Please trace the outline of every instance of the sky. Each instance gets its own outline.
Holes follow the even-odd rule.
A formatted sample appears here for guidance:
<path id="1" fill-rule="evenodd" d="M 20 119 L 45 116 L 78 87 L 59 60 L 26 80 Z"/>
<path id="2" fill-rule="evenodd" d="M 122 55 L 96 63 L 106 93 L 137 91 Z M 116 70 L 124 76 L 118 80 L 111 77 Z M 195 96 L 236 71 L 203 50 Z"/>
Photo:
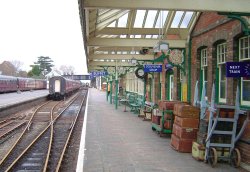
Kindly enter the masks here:
<path id="1" fill-rule="evenodd" d="M 61 65 L 73 66 L 75 70 L 75 74 L 87 74 L 86 63 L 86 58 L 83 43 L 78 6 L 78 0 L 0 0 L 0 64 L 4 61 L 12 61 L 17 60 L 23 62 L 22 70 L 28 71 L 32 68 L 28 67 L 36 62 L 39 56 L 49 56 L 54 62 L 55 67 L 59 69 Z"/>

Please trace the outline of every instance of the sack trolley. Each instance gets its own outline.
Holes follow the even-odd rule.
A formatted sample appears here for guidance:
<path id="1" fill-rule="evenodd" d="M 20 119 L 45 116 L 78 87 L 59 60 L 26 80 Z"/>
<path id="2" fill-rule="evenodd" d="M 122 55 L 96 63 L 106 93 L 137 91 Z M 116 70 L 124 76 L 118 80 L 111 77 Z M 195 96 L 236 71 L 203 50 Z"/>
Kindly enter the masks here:
<path id="1" fill-rule="evenodd" d="M 242 127 L 237 134 L 237 124 L 239 115 L 246 115 L 246 111 L 240 110 L 239 97 L 239 89 L 237 85 L 235 104 L 235 106 L 221 105 L 215 105 L 215 88 L 214 83 L 212 89 L 211 104 L 208 110 L 210 111 L 209 115 L 208 132 L 205 145 L 206 145 L 205 156 L 205 161 L 209 163 L 213 168 L 217 164 L 218 160 L 228 161 L 232 166 L 236 167 L 240 166 L 241 158 L 240 152 L 236 147 L 235 149 L 235 144 L 238 140 L 243 132 L 249 120 L 249 114 L 244 122 Z M 220 109 L 226 109 L 234 111 L 234 118 L 228 118 L 222 117 L 220 113 Z M 226 149 L 229 151 L 228 154 L 220 155 L 218 153 L 218 149 Z M 215 139 L 217 135 L 222 138 L 224 137 L 228 138 L 225 143 L 225 138 L 222 142 L 221 139 Z"/>

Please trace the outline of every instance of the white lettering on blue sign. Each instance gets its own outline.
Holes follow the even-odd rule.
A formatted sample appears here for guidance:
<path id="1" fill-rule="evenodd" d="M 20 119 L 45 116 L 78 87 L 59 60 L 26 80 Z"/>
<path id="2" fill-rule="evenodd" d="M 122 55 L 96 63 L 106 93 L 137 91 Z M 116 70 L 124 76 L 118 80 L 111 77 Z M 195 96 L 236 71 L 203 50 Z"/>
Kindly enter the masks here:
<path id="1" fill-rule="evenodd" d="M 229 70 L 229 73 L 240 73 L 240 70 Z"/>
<path id="2" fill-rule="evenodd" d="M 240 66 L 230 66 L 230 69 L 240 69 Z"/>

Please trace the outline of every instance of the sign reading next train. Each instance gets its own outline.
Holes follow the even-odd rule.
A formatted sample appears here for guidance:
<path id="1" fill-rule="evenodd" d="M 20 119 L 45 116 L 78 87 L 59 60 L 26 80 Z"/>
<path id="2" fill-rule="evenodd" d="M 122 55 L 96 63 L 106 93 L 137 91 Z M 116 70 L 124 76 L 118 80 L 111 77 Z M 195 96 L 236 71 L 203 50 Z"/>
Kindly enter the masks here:
<path id="1" fill-rule="evenodd" d="M 226 77 L 250 77 L 250 62 L 227 62 L 226 65 Z"/>

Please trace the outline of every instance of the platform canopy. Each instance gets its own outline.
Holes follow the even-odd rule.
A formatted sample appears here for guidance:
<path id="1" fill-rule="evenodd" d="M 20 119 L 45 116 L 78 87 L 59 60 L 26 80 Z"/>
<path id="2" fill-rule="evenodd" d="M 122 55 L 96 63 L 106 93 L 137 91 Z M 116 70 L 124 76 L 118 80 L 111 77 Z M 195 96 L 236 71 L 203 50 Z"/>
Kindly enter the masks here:
<path id="1" fill-rule="evenodd" d="M 79 0 L 80 16 L 85 49 L 87 60 L 88 71 L 90 72 L 94 70 L 102 69 L 106 66 L 113 66 L 117 64 L 120 66 L 130 66 L 131 59 L 144 60 L 152 60 L 155 58 L 153 53 L 142 54 L 139 50 L 148 49 L 151 53 L 153 48 L 159 41 L 163 40 L 168 42 L 170 48 L 185 48 L 190 34 L 201 12 L 205 11 L 228 12 L 234 12 L 247 13 L 250 11 L 249 0 L 211 0 L 207 1 L 201 0 L 133 0 Z"/>

